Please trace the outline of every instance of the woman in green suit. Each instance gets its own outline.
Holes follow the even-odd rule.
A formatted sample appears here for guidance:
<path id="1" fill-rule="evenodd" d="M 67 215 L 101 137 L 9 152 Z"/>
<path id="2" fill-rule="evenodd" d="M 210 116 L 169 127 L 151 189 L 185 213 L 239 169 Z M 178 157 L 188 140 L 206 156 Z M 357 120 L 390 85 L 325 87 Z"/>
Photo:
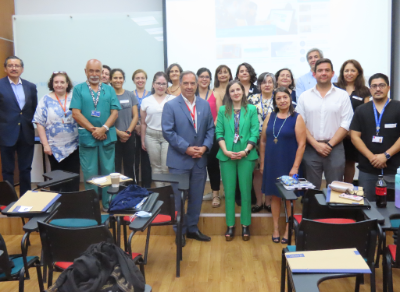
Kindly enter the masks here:
<path id="1" fill-rule="evenodd" d="M 255 147 L 259 134 L 259 124 L 256 106 L 248 104 L 243 85 L 238 81 L 230 81 L 227 87 L 224 99 L 226 101 L 225 105 L 220 107 L 217 118 L 216 137 L 220 147 L 217 157 L 220 161 L 222 179 L 224 187 L 226 199 L 226 220 L 228 228 L 225 235 L 228 242 L 234 238 L 235 212 L 235 199 L 236 179 L 238 176 L 242 202 L 241 211 L 242 239 L 246 241 L 250 239 L 250 235 L 249 226 L 251 222 L 251 198 L 252 176 L 255 161 L 258 157 Z"/>

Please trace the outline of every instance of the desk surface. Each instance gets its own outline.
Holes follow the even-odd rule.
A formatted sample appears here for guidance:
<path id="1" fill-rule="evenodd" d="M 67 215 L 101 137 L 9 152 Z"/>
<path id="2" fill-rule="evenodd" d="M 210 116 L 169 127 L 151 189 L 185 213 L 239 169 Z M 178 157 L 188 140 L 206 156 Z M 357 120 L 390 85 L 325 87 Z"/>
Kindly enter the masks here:
<path id="1" fill-rule="evenodd" d="M 43 174 L 44 179 L 45 178 L 49 180 L 37 184 L 37 188 L 44 188 L 67 182 L 80 176 L 79 175 L 79 174 L 74 173 L 60 170 L 55 170 L 48 173 Z"/>
<path id="2" fill-rule="evenodd" d="M 289 277 L 291 277 L 291 281 L 293 285 L 296 292 L 317 292 L 321 291 L 319 290 L 318 285 L 322 282 L 326 280 L 340 278 L 355 276 L 354 274 L 294 274 L 290 273 Z"/>
<path id="3" fill-rule="evenodd" d="M 152 180 L 155 181 L 163 182 L 178 183 L 178 190 L 182 191 L 186 191 L 189 190 L 189 175 L 190 174 L 187 173 L 183 174 L 152 174 Z"/>
<path id="4" fill-rule="evenodd" d="M 163 205 L 163 201 L 158 200 L 152 209 L 151 211 L 152 215 L 151 217 L 143 218 L 139 217 L 135 218 L 131 223 L 130 222 L 129 229 L 136 231 L 144 231 L 151 223 L 154 219 L 159 213 L 162 205 Z"/>
<path id="5" fill-rule="evenodd" d="M 294 190 L 286 190 L 282 183 L 278 182 L 277 181 L 276 185 L 278 189 L 278 190 L 283 198 L 283 199 L 288 200 L 296 200 L 299 198 L 296 195 Z"/>
<path id="6" fill-rule="evenodd" d="M 13 205 L 17 202 L 13 202 L 9 204 L 6 208 L 1 211 L 2 214 L 7 216 L 8 217 L 13 217 L 32 218 L 37 217 L 46 216 L 46 217 L 50 215 L 55 211 L 57 210 L 57 208 L 62 204 L 56 201 L 53 205 L 48 208 L 47 211 L 43 212 L 8 212 L 9 209 L 13 207 Z"/>

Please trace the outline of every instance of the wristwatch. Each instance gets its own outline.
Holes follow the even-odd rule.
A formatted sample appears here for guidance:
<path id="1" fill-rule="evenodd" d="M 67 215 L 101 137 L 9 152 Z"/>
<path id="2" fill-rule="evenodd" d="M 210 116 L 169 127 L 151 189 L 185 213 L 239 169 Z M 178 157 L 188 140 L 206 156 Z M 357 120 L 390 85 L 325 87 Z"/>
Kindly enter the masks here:
<path id="1" fill-rule="evenodd" d="M 333 146 L 328 142 L 326 142 L 327 145 L 332 149 L 333 149 Z"/>
<path id="2" fill-rule="evenodd" d="M 246 148 L 245 147 L 244 151 L 246 155 L 246 157 L 247 157 L 250 151 Z"/>
<path id="3" fill-rule="evenodd" d="M 387 160 L 389 160 L 391 157 L 391 155 L 386 152 L 384 154 Z"/>
<path id="4" fill-rule="evenodd" d="M 127 130 L 128 131 L 124 131 L 129 135 L 131 135 L 131 132 Z"/>

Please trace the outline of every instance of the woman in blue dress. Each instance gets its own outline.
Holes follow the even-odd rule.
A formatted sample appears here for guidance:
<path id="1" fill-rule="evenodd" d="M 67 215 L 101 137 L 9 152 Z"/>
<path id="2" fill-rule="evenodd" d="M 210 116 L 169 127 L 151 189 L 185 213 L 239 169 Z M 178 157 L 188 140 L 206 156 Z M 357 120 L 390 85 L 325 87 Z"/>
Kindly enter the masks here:
<path id="1" fill-rule="evenodd" d="M 278 87 L 275 92 L 273 102 L 275 110 L 267 116 L 264 122 L 260 140 L 260 171 L 263 175 L 262 192 L 267 196 L 272 196 L 271 206 L 274 226 L 272 241 L 278 244 L 280 240 L 278 223 L 280 214 L 281 204 L 281 198 L 276 186 L 277 178 L 283 175 L 287 175 L 292 176 L 299 173 L 300 166 L 304 153 L 306 142 L 306 127 L 303 118 L 297 113 L 294 110 L 290 93 L 288 89 L 284 87 Z M 281 242 L 285 244 L 288 239 L 288 224 L 286 224 L 286 229 Z"/>

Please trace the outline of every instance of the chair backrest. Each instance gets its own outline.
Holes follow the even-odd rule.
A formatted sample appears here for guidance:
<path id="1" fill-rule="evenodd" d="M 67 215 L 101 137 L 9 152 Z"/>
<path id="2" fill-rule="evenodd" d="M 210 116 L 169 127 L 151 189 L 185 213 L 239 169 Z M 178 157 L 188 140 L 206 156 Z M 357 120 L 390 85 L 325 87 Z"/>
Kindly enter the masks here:
<path id="1" fill-rule="evenodd" d="M 78 218 L 81 219 L 91 219 L 96 220 L 101 225 L 101 214 L 99 200 L 96 192 L 92 189 L 88 190 L 73 192 L 69 192 L 61 193 L 61 197 L 57 201 L 61 203 L 56 213 L 52 219 Z"/>
<path id="2" fill-rule="evenodd" d="M 370 266 L 374 261 L 374 257 L 376 244 L 378 237 L 379 229 L 377 220 L 368 220 L 346 224 L 336 224 L 324 223 L 307 219 L 303 219 L 300 224 L 298 234 L 296 240 L 296 250 L 300 251 L 313 250 L 321 250 L 347 248 L 356 248 L 365 259 L 367 259 L 367 262 Z"/>
<path id="3" fill-rule="evenodd" d="M 159 193 L 158 201 L 159 200 L 164 202 L 164 203 L 161 208 L 160 213 L 161 214 L 171 216 L 171 219 L 174 224 L 176 218 L 175 213 L 175 199 L 173 190 L 171 186 L 169 185 L 170 186 L 166 186 L 155 188 L 151 188 L 147 190 L 154 192 Z"/>
<path id="4" fill-rule="evenodd" d="M 352 219 L 356 220 L 362 218 L 361 210 L 357 210 L 335 209 L 331 208 L 328 206 L 323 206 L 319 204 L 315 196 L 322 193 L 320 190 L 308 190 L 303 198 L 303 213 L 302 211 L 303 218 L 312 219 L 338 218 L 343 218 Z"/>
<path id="5" fill-rule="evenodd" d="M 13 186 L 7 181 L 4 181 L 0 182 L 0 205 L 8 206 L 11 202 L 14 202 L 18 200 L 18 197 Z"/>
<path id="6" fill-rule="evenodd" d="M 105 241 L 114 244 L 112 235 L 106 226 L 101 225 L 82 228 L 68 228 L 60 227 L 39 221 L 38 224 L 43 252 L 43 260 L 46 265 L 51 265 L 55 262 L 59 261 L 64 262 L 73 262 L 75 258 L 77 258 L 82 255 L 91 244 L 99 243 Z"/>
<path id="7" fill-rule="evenodd" d="M 11 279 L 11 273 L 12 267 L 10 264 L 10 259 L 7 250 L 6 244 L 1 234 L 0 235 L 0 250 L 4 251 L 3 252 L 3 253 L 0 257 L 0 270 L 1 268 L 2 272 L 0 272 L 5 274 L 7 279 Z"/>

